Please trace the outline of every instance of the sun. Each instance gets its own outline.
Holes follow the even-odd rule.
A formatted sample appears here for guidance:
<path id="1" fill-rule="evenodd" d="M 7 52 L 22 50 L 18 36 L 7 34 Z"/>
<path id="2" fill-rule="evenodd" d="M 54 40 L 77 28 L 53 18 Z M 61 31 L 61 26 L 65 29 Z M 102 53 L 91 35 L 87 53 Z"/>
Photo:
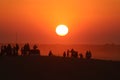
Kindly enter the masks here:
<path id="1" fill-rule="evenodd" d="M 57 35 L 62 36 L 64 36 L 68 34 L 68 27 L 65 25 L 59 25 L 56 27 L 56 31 Z"/>

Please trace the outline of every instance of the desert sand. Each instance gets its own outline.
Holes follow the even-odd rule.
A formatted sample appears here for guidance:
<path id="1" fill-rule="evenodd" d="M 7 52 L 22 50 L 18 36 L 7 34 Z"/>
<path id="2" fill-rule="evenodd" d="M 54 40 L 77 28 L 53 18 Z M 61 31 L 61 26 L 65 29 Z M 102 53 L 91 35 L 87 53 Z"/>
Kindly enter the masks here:
<path id="1" fill-rule="evenodd" d="M 89 60 L 83 59 L 69 58 L 57 57 L 39 56 L 4 56 L 0 57 L 0 80 L 120 80 L 120 62 L 118 61 L 111 61 L 99 60 L 93 59 Z"/>

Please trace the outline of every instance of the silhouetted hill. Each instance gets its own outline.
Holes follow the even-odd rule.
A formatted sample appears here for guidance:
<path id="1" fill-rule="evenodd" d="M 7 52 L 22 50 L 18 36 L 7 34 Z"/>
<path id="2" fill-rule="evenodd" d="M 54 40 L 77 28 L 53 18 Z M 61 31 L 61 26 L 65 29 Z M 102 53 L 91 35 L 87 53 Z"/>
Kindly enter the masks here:
<path id="1" fill-rule="evenodd" d="M 114 61 L 95 60 L 84 60 L 72 58 L 68 58 L 54 57 L 48 57 L 30 56 L 22 56 L 24 57 L 18 56 L 13 56 L 15 57 L 9 56 L 3 56 L 5 57 L 0 57 L 0 80 L 120 80 L 120 62 Z"/>

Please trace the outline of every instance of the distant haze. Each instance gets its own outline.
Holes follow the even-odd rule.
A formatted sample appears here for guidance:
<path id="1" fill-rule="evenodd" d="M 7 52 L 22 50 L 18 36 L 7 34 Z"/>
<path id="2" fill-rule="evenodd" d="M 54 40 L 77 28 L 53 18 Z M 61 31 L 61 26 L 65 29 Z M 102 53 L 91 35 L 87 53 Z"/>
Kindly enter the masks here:
<path id="1" fill-rule="evenodd" d="M 73 44 L 98 44 L 111 43 L 120 44 L 120 0 L 0 0 L 0 43 L 5 43 L 22 42 L 26 42 L 46 44 Z M 55 32 L 56 25 L 63 24 L 64 24 L 68 26 L 69 28 L 69 33 L 67 36 L 63 37 L 58 36 Z"/>

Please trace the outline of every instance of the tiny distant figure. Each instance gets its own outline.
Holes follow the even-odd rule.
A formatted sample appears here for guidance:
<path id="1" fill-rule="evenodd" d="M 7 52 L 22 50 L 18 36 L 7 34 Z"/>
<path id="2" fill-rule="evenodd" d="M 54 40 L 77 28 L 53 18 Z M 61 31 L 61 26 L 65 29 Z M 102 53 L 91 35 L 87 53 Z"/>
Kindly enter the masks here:
<path id="1" fill-rule="evenodd" d="M 15 55 L 18 55 L 19 46 L 20 45 L 16 44 L 15 49 Z"/>
<path id="2" fill-rule="evenodd" d="M 8 44 L 7 48 L 6 49 L 7 55 L 10 55 L 8 56 L 12 55 L 12 48 L 11 44 Z"/>
<path id="3" fill-rule="evenodd" d="M 25 53 L 24 52 L 24 47 L 22 47 L 21 50 L 21 55 L 22 57 Z"/>
<path id="4" fill-rule="evenodd" d="M 78 56 L 78 52 L 73 49 L 71 51 L 71 57 L 77 58 Z"/>
<path id="5" fill-rule="evenodd" d="M 79 55 L 81 60 L 82 58 L 83 60 L 83 54 L 81 53 Z"/>
<path id="6" fill-rule="evenodd" d="M 0 48 L 0 57 L 1 55 L 1 46 Z"/>
<path id="7" fill-rule="evenodd" d="M 14 45 L 13 50 L 13 54 L 15 57 L 16 53 L 16 47 Z"/>
<path id="8" fill-rule="evenodd" d="M 67 53 L 67 57 L 69 57 L 69 54 L 70 52 L 68 48 Z"/>
<path id="9" fill-rule="evenodd" d="M 91 51 L 87 51 L 86 54 L 86 59 L 91 59 L 92 55 Z"/>
<path id="10" fill-rule="evenodd" d="M 71 57 L 74 57 L 74 51 L 75 53 L 74 49 L 71 49 Z"/>
<path id="11" fill-rule="evenodd" d="M 7 46 L 5 44 L 2 48 L 2 55 L 7 55 Z"/>
<path id="12" fill-rule="evenodd" d="M 30 50 L 29 55 L 40 55 L 40 50 L 36 48 L 38 48 L 36 44 L 35 46 L 34 44 L 33 49 Z"/>
<path id="13" fill-rule="evenodd" d="M 38 48 L 37 45 L 34 45 L 33 48 L 35 50 Z"/>
<path id="14" fill-rule="evenodd" d="M 13 55 L 16 56 L 18 55 L 19 45 L 17 43 L 13 48 Z"/>
<path id="15" fill-rule="evenodd" d="M 5 50 L 3 44 L 1 47 L 1 51 L 0 49 L 1 53 L 0 54 L 1 56 L 5 54 Z"/>
<path id="16" fill-rule="evenodd" d="M 23 54 L 21 55 L 26 55 L 30 53 L 30 46 L 27 42 L 27 44 L 25 44 L 23 48 L 22 47 L 21 51 Z"/>
<path id="17" fill-rule="evenodd" d="M 66 57 L 66 52 L 64 50 L 63 57 Z"/>
<path id="18" fill-rule="evenodd" d="M 28 44 L 27 42 L 26 47 L 27 54 L 29 54 L 30 48 L 29 42 Z"/>
<path id="19" fill-rule="evenodd" d="M 48 56 L 53 56 L 53 54 L 51 50 L 50 49 Z"/>
<path id="20" fill-rule="evenodd" d="M 1 55 L 1 46 L 0 48 L 0 57 Z"/>

